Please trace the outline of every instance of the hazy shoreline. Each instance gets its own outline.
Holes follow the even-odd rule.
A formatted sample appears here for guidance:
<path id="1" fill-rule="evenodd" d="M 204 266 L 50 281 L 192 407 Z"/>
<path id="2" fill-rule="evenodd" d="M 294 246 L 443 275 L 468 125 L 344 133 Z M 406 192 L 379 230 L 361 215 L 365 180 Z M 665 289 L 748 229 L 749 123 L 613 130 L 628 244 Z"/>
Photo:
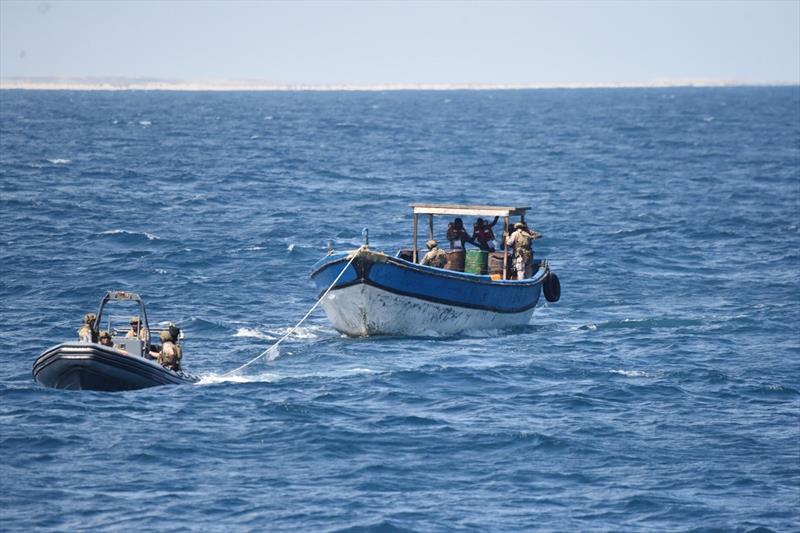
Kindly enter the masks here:
<path id="1" fill-rule="evenodd" d="M 147 79 L 109 78 L 9 78 L 0 80 L 0 90 L 71 90 L 94 91 L 345 91 L 460 90 L 520 90 L 545 89 L 636 88 L 711 87 L 760 86 L 796 86 L 797 82 L 755 82 L 731 80 L 659 80 L 637 83 L 628 82 L 614 83 L 538 83 L 534 84 L 432 83 L 341 84 L 291 84 L 254 80 L 207 80 L 191 81 Z"/>

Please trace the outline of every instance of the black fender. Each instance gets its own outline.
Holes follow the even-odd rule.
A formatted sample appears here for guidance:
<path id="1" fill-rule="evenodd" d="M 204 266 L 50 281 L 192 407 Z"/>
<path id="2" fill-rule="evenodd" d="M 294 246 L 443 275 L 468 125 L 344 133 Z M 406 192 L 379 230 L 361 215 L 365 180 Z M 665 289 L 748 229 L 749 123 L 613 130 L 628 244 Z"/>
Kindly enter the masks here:
<path id="1" fill-rule="evenodd" d="M 548 272 L 548 273 L 543 282 L 543 290 L 545 298 L 549 302 L 557 302 L 560 298 L 561 291 L 559 277 L 553 272 Z"/>

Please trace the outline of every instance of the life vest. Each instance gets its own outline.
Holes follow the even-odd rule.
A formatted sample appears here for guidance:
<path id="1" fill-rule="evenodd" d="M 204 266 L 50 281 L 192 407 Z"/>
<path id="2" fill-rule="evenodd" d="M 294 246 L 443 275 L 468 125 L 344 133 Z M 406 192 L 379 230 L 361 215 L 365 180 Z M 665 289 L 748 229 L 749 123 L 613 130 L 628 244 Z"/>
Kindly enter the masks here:
<path id="1" fill-rule="evenodd" d="M 473 238 L 481 242 L 487 243 L 494 240 L 495 236 L 491 228 L 485 226 L 482 228 L 477 227 L 474 229 Z"/>
<path id="2" fill-rule="evenodd" d="M 462 229 L 457 228 L 451 223 L 449 223 L 447 231 L 447 240 L 453 241 L 457 240 L 461 240 L 461 235 L 466 232 Z"/>

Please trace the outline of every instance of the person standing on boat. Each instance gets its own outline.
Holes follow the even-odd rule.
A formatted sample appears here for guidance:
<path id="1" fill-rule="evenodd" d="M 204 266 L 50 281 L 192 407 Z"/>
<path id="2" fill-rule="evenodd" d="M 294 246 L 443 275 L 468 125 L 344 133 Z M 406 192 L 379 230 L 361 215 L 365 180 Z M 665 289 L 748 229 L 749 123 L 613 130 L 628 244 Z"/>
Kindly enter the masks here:
<path id="1" fill-rule="evenodd" d="M 150 351 L 150 355 L 156 359 L 158 363 L 167 368 L 174 371 L 180 371 L 180 362 L 182 358 L 182 348 L 173 342 L 173 338 L 169 331 L 162 331 L 160 334 L 160 339 L 162 342 L 161 348 L 159 352 Z"/>
<path id="2" fill-rule="evenodd" d="M 517 273 L 517 279 L 524 279 L 532 274 L 531 266 L 533 256 L 532 241 L 542 236 L 536 230 L 530 231 L 524 223 L 519 222 L 514 225 L 515 230 L 506 240 L 506 245 L 513 248 L 514 262 L 514 266 Z"/>
<path id="3" fill-rule="evenodd" d="M 87 313 L 84 317 L 82 326 L 79 328 L 78 332 L 79 342 L 95 342 L 95 334 L 93 328 L 96 319 L 96 315 L 92 313 Z"/>
<path id="4" fill-rule="evenodd" d="M 141 322 L 139 316 L 133 316 L 130 320 L 131 329 L 126 333 L 126 338 L 137 338 L 145 342 L 149 342 L 149 332 L 146 328 L 141 327 Z"/>
<path id="5" fill-rule="evenodd" d="M 494 252 L 495 250 L 494 244 L 495 236 L 492 229 L 497 223 L 500 216 L 496 216 L 491 224 L 487 224 L 483 218 L 478 218 L 474 226 L 474 229 L 472 237 L 473 243 L 477 244 L 482 251 Z"/>
<path id="6" fill-rule="evenodd" d="M 469 236 L 463 225 L 463 220 L 460 218 L 455 218 L 453 222 L 448 224 L 447 238 L 450 242 L 451 249 L 455 249 L 457 248 L 464 249 L 464 243 L 467 242 L 477 246 L 473 238 Z M 455 246 L 457 242 L 459 245 Z"/>
<path id="7" fill-rule="evenodd" d="M 447 253 L 443 250 L 439 248 L 436 240 L 431 239 L 427 241 L 426 245 L 429 250 L 424 257 L 421 262 L 422 265 L 432 266 L 438 268 L 443 268 L 447 262 Z"/>

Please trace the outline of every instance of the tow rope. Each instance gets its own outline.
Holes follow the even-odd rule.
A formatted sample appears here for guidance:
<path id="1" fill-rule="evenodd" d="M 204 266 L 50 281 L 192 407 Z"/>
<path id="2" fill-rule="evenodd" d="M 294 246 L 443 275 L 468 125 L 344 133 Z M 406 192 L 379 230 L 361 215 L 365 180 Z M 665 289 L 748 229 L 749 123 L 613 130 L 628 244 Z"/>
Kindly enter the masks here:
<path id="1" fill-rule="evenodd" d="M 272 345 L 251 360 L 235 369 L 226 373 L 222 374 L 222 377 L 226 377 L 236 373 L 254 363 L 271 352 L 276 348 L 298 328 L 311 314 L 319 305 L 336 284 L 358 255 L 364 250 L 365 246 L 361 246 L 355 251 L 350 259 L 345 266 L 321 296 L 300 321 L 291 328 L 288 332 Z M 271 356 L 269 360 L 273 360 L 276 358 Z"/>

